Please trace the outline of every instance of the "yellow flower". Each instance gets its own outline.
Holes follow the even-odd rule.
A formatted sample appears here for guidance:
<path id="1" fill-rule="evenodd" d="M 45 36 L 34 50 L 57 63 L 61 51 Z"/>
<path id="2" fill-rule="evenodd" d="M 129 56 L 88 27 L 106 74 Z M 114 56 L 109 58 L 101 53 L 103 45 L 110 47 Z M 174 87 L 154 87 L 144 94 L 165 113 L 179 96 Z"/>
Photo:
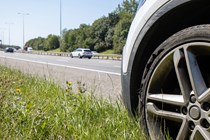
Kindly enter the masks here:
<path id="1" fill-rule="evenodd" d="M 68 81 L 65 83 L 68 85 L 72 85 L 72 82 Z"/>
<path id="2" fill-rule="evenodd" d="M 16 92 L 20 93 L 22 91 L 20 90 L 22 89 L 18 88 L 17 87 Z"/>

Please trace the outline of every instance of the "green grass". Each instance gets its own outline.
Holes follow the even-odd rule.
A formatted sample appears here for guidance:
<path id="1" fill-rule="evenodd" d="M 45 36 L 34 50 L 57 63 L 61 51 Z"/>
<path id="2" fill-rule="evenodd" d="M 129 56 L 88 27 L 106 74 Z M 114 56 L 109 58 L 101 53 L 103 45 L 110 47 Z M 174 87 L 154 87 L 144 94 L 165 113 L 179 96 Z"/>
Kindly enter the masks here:
<path id="1" fill-rule="evenodd" d="M 108 50 L 100 53 L 103 54 L 114 54 L 114 50 L 110 50 L 112 49 Z"/>
<path id="2" fill-rule="evenodd" d="M 47 51 L 50 52 L 61 52 L 60 49 L 61 48 L 58 48 L 53 50 Z"/>
<path id="3" fill-rule="evenodd" d="M 107 100 L 96 99 L 92 94 L 84 93 L 73 94 L 71 90 L 71 83 L 67 83 L 67 90 L 63 89 L 54 83 L 30 76 L 27 76 L 18 71 L 11 70 L 7 68 L 0 66 L 0 139 L 52 139 L 79 139 L 96 140 L 103 139 L 101 140 L 114 139 L 121 140 L 125 139 L 140 140 L 145 138 L 140 128 L 138 123 L 129 117 L 126 110 L 120 103 L 112 104 Z"/>

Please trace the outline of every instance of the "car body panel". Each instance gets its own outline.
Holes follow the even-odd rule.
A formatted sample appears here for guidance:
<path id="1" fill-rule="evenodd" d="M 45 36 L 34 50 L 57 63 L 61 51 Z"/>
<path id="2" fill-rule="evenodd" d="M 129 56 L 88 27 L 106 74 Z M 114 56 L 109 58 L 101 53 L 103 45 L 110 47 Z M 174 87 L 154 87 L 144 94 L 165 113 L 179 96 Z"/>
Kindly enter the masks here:
<path id="1" fill-rule="evenodd" d="M 137 12 L 133 21 L 131 25 L 126 43 L 123 50 L 122 69 L 121 68 L 122 90 L 123 100 L 126 107 L 130 113 L 130 114 L 134 114 L 136 112 L 133 109 L 137 107 L 139 103 L 138 99 L 137 90 L 140 90 L 139 87 L 136 89 L 133 86 L 130 82 L 132 81 L 132 76 L 133 66 L 137 52 L 141 43 L 145 43 L 142 40 L 149 30 L 158 20 L 161 17 L 165 14 L 172 9 L 181 5 L 184 3 L 191 1 L 192 0 L 181 0 L 183 1 L 177 0 L 146 0 L 144 4 Z M 135 100 L 136 102 L 133 101 Z"/>
<path id="2" fill-rule="evenodd" d="M 170 0 L 146 0 L 144 4 L 138 11 L 131 25 L 128 36 L 125 47 L 124 46 L 123 54 L 127 54 L 125 55 L 123 55 L 123 73 L 126 73 L 128 69 L 129 57 L 130 56 L 132 51 L 132 47 L 130 46 L 134 46 L 134 44 L 136 40 L 137 37 L 146 23 L 155 12 L 156 11 L 163 5 L 169 1 Z"/>

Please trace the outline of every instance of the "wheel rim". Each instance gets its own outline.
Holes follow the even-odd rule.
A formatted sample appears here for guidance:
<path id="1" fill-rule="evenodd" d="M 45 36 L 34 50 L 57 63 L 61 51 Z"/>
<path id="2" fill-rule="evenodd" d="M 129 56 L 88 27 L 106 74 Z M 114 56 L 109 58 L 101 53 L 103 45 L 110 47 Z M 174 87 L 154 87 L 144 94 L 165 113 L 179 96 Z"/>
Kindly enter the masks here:
<path id="1" fill-rule="evenodd" d="M 146 121 L 149 133 L 152 139 L 172 137 L 174 139 L 194 139 L 198 138 L 209 139 L 210 137 L 210 43 L 198 42 L 189 43 L 182 45 L 171 51 L 166 54 L 163 58 L 157 65 L 152 73 L 147 87 L 146 100 L 145 113 L 146 111 Z"/>

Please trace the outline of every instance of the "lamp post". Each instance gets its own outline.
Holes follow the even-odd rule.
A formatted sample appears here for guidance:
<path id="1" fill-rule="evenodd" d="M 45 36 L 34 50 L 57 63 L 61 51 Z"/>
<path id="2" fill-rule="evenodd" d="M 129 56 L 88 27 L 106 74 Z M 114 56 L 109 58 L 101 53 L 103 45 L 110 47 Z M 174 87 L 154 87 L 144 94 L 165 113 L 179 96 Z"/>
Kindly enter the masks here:
<path id="1" fill-rule="evenodd" d="M 60 34 L 59 43 L 59 47 L 61 50 L 62 40 L 62 0 L 60 0 Z"/>
<path id="2" fill-rule="evenodd" d="M 8 24 L 9 30 L 9 47 L 10 45 L 10 26 L 15 23 L 10 22 L 7 22 L 4 24 Z"/>
<path id="3" fill-rule="evenodd" d="M 23 29 L 23 47 L 24 49 L 25 39 L 25 30 L 24 23 L 25 25 L 24 20 L 25 15 L 29 15 L 29 13 L 19 13 L 17 14 L 22 15 L 22 19 Z"/>
<path id="4" fill-rule="evenodd" d="M 4 32 L 5 28 L 0 28 L 1 32 L 1 43 L 4 44 Z"/>
<path id="5" fill-rule="evenodd" d="M 4 38 L 4 32 L 2 30 L 1 35 L 1 46 L 2 46 Z"/>
<path id="6" fill-rule="evenodd" d="M 60 37 L 61 39 L 62 29 L 62 0 L 60 0 Z"/>

